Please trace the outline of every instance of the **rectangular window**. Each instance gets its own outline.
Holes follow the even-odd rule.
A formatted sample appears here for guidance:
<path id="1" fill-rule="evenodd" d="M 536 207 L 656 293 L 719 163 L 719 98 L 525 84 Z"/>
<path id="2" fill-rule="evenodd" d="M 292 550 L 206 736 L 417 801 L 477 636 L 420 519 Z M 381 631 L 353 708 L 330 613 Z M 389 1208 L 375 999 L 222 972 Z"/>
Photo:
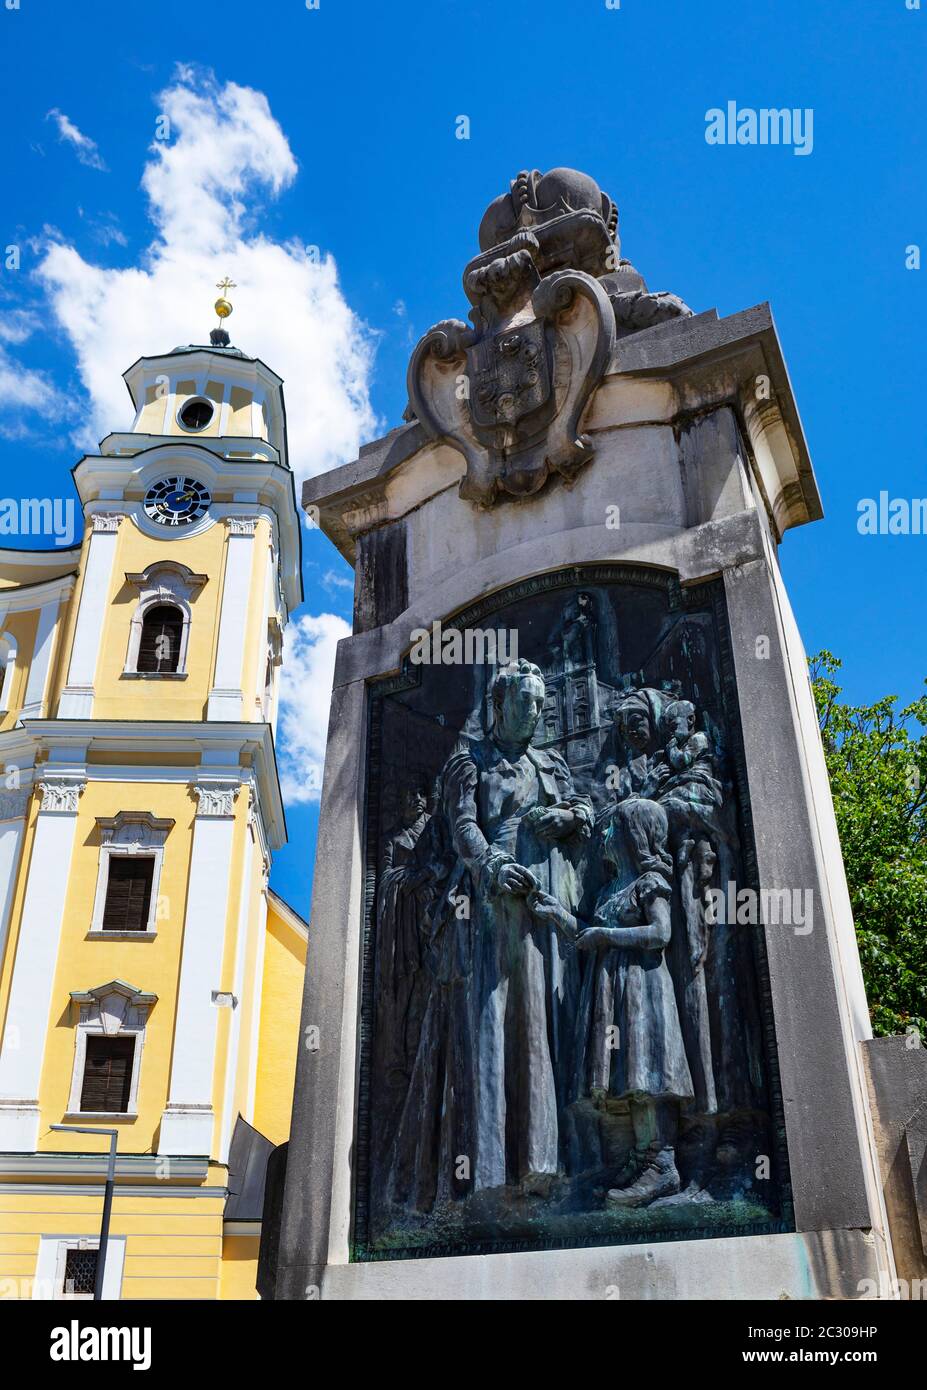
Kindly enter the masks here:
<path id="1" fill-rule="evenodd" d="M 65 1255 L 65 1263 L 62 1293 L 65 1297 L 92 1297 L 96 1277 L 98 1250 L 91 1248 L 67 1248 Z"/>
<path id="2" fill-rule="evenodd" d="M 148 927 L 154 868 L 154 858 L 150 856 L 132 856 L 110 855 L 105 903 L 102 926 L 104 931 L 145 931 Z"/>
<path id="3" fill-rule="evenodd" d="M 103 1113 L 126 1113 L 128 1109 L 134 1056 L 135 1041 L 133 1037 L 109 1037 L 90 1035 L 86 1042 L 86 1052 L 80 1106 L 82 1112 Z"/>

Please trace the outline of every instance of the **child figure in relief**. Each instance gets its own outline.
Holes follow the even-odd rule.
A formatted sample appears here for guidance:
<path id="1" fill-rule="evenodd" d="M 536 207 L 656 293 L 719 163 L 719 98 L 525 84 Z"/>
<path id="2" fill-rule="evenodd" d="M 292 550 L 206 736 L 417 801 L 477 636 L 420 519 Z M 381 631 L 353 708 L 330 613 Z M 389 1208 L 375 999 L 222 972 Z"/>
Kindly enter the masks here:
<path id="1" fill-rule="evenodd" d="M 531 893 L 527 906 L 538 919 L 558 925 L 568 935 L 576 934 L 576 950 L 595 954 L 592 985 L 579 1064 L 588 1092 L 602 1091 L 629 1101 L 636 1146 L 608 1196 L 609 1204 L 619 1207 L 641 1207 L 679 1192 L 681 1183 L 675 1160 L 680 1104 L 693 1098 L 693 1088 L 666 951 L 671 937 L 671 862 L 666 850 L 668 827 L 666 812 L 657 802 L 635 798 L 614 807 L 604 836 L 603 855 L 615 874 L 599 893 L 591 925 L 577 920 L 551 894 Z"/>

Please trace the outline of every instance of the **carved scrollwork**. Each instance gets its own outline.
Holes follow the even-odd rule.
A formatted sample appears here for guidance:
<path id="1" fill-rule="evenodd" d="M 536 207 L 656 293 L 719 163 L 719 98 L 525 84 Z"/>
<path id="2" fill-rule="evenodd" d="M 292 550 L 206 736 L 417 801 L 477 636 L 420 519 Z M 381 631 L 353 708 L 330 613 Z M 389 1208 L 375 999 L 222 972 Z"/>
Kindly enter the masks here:
<path id="1" fill-rule="evenodd" d="M 198 803 L 197 818 L 220 817 L 231 817 L 234 813 L 234 803 L 241 789 L 241 782 L 226 780 L 196 782 L 192 789 Z"/>
<path id="2" fill-rule="evenodd" d="M 592 442 L 578 434 L 578 420 L 607 368 L 615 338 L 614 318 L 608 296 L 595 279 L 579 270 L 563 270 L 539 279 L 531 245 L 470 272 L 467 281 L 468 294 L 480 300 L 473 317 L 485 327 L 470 328 L 458 319 L 437 324 L 419 343 L 410 362 L 408 381 L 410 402 L 426 433 L 463 453 L 468 467 L 460 485 L 461 496 L 483 507 L 491 506 L 500 495 L 525 496 L 538 491 L 553 472 L 569 480 L 592 455 Z M 522 239 L 537 244 L 529 232 Z"/>
<path id="3" fill-rule="evenodd" d="M 21 819 L 26 815 L 33 788 L 29 786 L 16 790 L 8 790 L 0 791 L 0 822 Z"/>
<path id="4" fill-rule="evenodd" d="M 80 796 L 87 786 L 86 781 L 64 775 L 49 774 L 37 783 L 42 794 L 41 811 L 45 813 L 76 813 Z"/>
<path id="5" fill-rule="evenodd" d="M 416 416 L 427 436 L 446 443 L 464 456 L 466 468 L 459 495 L 484 508 L 506 496 L 518 498 L 535 493 L 555 474 L 569 482 L 593 454 L 592 442 L 579 433 L 579 421 L 593 393 L 608 369 L 616 338 L 691 312 L 675 295 L 649 294 L 641 277 L 620 254 L 617 206 L 588 175 L 563 167 L 542 175 L 539 170 L 523 171 L 485 213 L 479 229 L 480 251 L 466 266 L 462 286 L 472 306 L 473 328 L 456 319 L 437 324 L 418 344 L 409 363 L 409 419 Z"/>

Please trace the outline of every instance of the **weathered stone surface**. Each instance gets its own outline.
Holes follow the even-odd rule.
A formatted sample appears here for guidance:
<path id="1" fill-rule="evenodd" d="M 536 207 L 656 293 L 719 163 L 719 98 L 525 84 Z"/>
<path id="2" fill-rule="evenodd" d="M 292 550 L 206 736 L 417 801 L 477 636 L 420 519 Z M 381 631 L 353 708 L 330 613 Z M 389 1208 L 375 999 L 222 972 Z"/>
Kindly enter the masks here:
<path id="1" fill-rule="evenodd" d="M 338 646 L 313 912 L 314 942 L 302 1028 L 319 1028 L 317 1050 L 300 1050 L 277 1297 L 548 1297 L 555 1289 L 579 1296 L 664 1297 L 856 1297 L 892 1268 L 859 1049 L 869 1020 L 805 661 L 774 554 L 784 530 L 820 515 L 820 501 L 768 305 L 720 320 L 648 293 L 632 266 L 608 263 L 616 229 L 611 201 L 584 175 L 521 176 L 489 215 L 466 279 L 474 326 L 445 325 L 434 340 L 447 357 L 419 354 L 423 414 L 304 490 L 324 531 L 359 569 L 355 632 Z M 464 1011 L 440 1010 L 422 1052 L 430 995 L 421 972 L 449 921 L 446 872 L 469 880 L 476 939 L 527 942 L 536 914 L 569 912 L 576 930 L 645 932 L 656 971 L 636 980 L 641 1006 L 616 1018 L 629 1038 L 661 1049 L 598 1078 L 605 1010 L 565 1048 L 551 1039 L 582 1016 L 559 990 L 573 966 L 549 950 L 516 967 L 515 1030 L 477 1056 L 455 1030 L 495 996 L 458 978 Z M 562 774 L 534 763 L 528 748 L 506 750 L 526 826 L 553 811 L 567 838 L 511 857 L 538 882 L 504 911 L 480 879 L 518 879 L 509 861 L 479 864 L 463 850 L 472 830 L 493 844 L 492 664 L 409 679 L 416 629 L 469 625 L 494 612 L 529 644 L 523 656 L 540 670 L 545 700 L 575 677 L 591 605 L 610 638 L 592 663 L 604 700 L 586 729 L 568 730 Z M 478 1188 L 504 1200 L 468 1228 L 477 1248 L 634 1240 L 635 1244 L 430 1259 L 424 1251 L 465 1249 L 468 1232 L 429 1230 L 414 1252 L 402 1223 L 418 1207 L 395 1203 L 397 1118 L 421 1059 L 432 1099 L 412 1107 L 401 1187 L 459 1158 L 499 1151 L 500 1114 L 472 1084 L 493 1077 L 525 1121 L 505 1137 L 503 1182 Z M 740 963 L 724 983 L 725 939 L 702 914 L 698 894 L 727 878 L 811 902 L 814 920 L 758 928 L 753 980 Z M 631 795 L 620 797 L 597 769 L 603 733 L 619 738 L 619 689 L 650 701 L 655 735 Z M 711 1224 L 712 1174 L 720 1150 L 742 1192 L 773 1171 L 764 1234 L 734 1238 Z M 613 1129 L 599 1184 L 578 1184 L 575 1154 L 603 1129 L 595 1118 L 574 1145 L 575 1106 L 602 1102 Z M 654 1174 L 619 1172 L 634 1122 L 629 1091 L 653 1102 Z M 443 1134 L 436 1053 L 453 1056 L 471 1140 Z M 643 1245 L 645 1220 L 681 1195 L 695 1240 Z M 548 857 L 569 849 L 585 797 L 595 816 L 573 890 Z M 477 415 L 454 406 L 447 386 L 480 381 L 481 344 L 494 355 Z M 446 803 L 463 773 L 461 736 L 478 762 L 472 813 Z M 632 972 L 603 969 L 596 941 L 585 976 L 614 1001 Z M 567 268 L 574 297 L 545 316 L 545 285 Z M 552 467 L 548 442 L 557 432 L 592 465 Z M 565 348 L 593 384 L 577 416 L 574 373 L 556 375 Z M 605 874 L 605 824 L 612 827 L 615 900 L 587 871 Z M 675 643 L 672 612 L 652 609 L 653 592 L 674 593 L 686 640 Z M 683 813 L 660 790 L 675 775 L 694 777 Z M 613 604 L 621 565 L 639 575 L 640 594 Z M 568 1053 L 581 1091 L 564 1098 L 558 1067 Z M 524 1201 L 538 1221 L 513 1236 L 512 1203 Z M 571 686 L 570 709 L 593 709 L 583 682 Z M 627 1229 L 607 1231 L 607 1190 Z M 689 1190 L 702 1143 L 705 1181 Z M 570 1199 L 562 1213 L 550 1210 L 559 1184 Z M 755 1094 L 731 1106 L 746 1075 Z M 721 1116 L 740 1115 L 721 1145 Z M 442 814 L 432 801 L 434 776 L 441 777 Z M 603 330 L 601 294 L 610 305 L 612 330 Z M 436 398 L 453 413 L 427 419 Z M 606 331 L 609 360 L 595 361 Z"/>
<path id="2" fill-rule="evenodd" d="M 321 1291 L 324 1298 L 351 1300 L 544 1301 L 667 1301 L 856 1299 L 871 1296 L 878 1287 L 879 1269 L 873 1239 L 860 1230 L 833 1233 L 765 1236 L 621 1247 L 500 1254 L 484 1259 L 469 1256 L 396 1262 L 331 1264 L 325 1272 Z"/>
<path id="3" fill-rule="evenodd" d="M 555 475 L 570 483 L 595 453 L 592 439 L 580 432 L 579 422 L 612 357 L 617 338 L 692 313 L 675 295 L 650 294 L 634 267 L 620 259 L 616 206 L 589 176 L 570 169 L 556 169 L 545 175 L 524 170 L 489 208 L 480 227 L 481 252 L 466 268 L 463 287 L 472 305 L 472 327 L 460 320 L 441 321 L 422 338 L 412 356 L 408 372 L 409 416 L 418 420 L 429 438 L 445 441 L 465 456 L 466 470 L 459 495 L 485 508 L 504 497 L 522 498 L 538 491 Z"/>
<path id="4" fill-rule="evenodd" d="M 872 1039 L 863 1044 L 873 1108 L 875 1137 L 898 1278 L 910 1282 L 927 1279 L 927 1049 L 915 1035 Z"/>
<path id="5" fill-rule="evenodd" d="M 354 1248 L 360 1255 L 499 1248 L 500 1243 L 632 1239 L 644 1232 L 774 1231 L 791 1222 L 784 1152 L 775 1139 L 775 1051 L 764 1047 L 754 953 L 763 941 L 730 921 L 711 926 L 707 889 L 744 876 L 730 748 L 737 717 L 721 700 L 722 676 L 710 591 L 686 593 L 658 574 L 588 567 L 515 587 L 461 618 L 463 634 L 498 647 L 495 666 L 473 661 L 407 667 L 396 689 L 372 689 L 368 841 L 380 845 L 376 895 L 370 899 L 360 1120 Z M 506 637 L 518 637 L 519 666 L 506 667 Z M 757 1153 L 771 1155 L 762 1179 L 754 1172 Z M 700 691 L 698 708 L 683 696 Z"/>

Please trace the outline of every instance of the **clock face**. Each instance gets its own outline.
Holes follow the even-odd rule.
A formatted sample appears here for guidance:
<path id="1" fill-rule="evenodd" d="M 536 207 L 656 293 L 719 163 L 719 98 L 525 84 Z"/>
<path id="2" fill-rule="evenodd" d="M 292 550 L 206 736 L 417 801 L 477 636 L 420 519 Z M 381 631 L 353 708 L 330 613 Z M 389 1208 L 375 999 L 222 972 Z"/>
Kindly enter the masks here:
<path id="1" fill-rule="evenodd" d="M 153 484 L 146 494 L 144 505 L 147 516 L 153 521 L 166 527 L 181 527 L 199 520 L 208 510 L 211 500 L 209 492 L 202 484 L 188 477 L 177 476 L 163 478 Z"/>

